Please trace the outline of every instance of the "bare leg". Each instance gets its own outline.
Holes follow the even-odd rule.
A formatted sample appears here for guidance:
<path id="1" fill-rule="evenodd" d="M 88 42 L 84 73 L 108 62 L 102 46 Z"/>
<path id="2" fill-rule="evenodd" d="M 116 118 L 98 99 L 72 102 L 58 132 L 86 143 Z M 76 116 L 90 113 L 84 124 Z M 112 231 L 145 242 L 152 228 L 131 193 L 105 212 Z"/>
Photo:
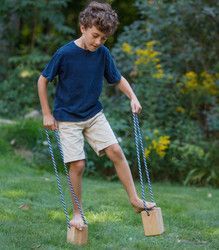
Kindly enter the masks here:
<path id="1" fill-rule="evenodd" d="M 143 202 L 138 196 L 135 187 L 134 183 L 128 163 L 122 151 L 121 147 L 117 144 L 113 144 L 105 149 L 105 151 L 110 160 L 113 162 L 116 169 L 117 174 L 125 189 L 129 197 L 130 202 L 134 208 L 137 213 L 138 213 L 144 210 L 144 206 Z M 146 202 L 147 207 L 149 208 L 153 208 L 156 204 L 151 202 Z"/>
<path id="2" fill-rule="evenodd" d="M 80 204 L 82 209 L 81 195 L 82 189 L 82 178 L 84 170 L 85 164 L 85 160 L 78 160 L 80 161 L 75 161 L 70 163 L 69 166 L 69 173 L 70 179 L 74 189 L 74 191 L 78 198 Z M 82 229 L 84 225 L 84 223 L 77 205 L 75 202 L 73 196 L 72 199 L 74 209 L 73 214 L 73 218 L 70 222 L 71 226 L 73 226 L 79 229 Z"/>

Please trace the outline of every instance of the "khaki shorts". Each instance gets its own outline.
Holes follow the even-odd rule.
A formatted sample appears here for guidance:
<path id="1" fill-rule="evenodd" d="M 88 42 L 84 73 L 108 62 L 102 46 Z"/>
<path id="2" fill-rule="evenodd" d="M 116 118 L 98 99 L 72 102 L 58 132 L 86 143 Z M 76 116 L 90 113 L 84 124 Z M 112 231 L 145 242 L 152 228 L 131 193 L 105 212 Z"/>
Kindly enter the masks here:
<path id="1" fill-rule="evenodd" d="M 79 160 L 85 159 L 84 144 L 84 137 L 99 157 L 105 154 L 104 149 L 109 146 L 118 142 L 105 116 L 102 111 L 93 117 L 85 121 L 81 122 L 62 122 L 58 121 L 58 125 L 63 154 L 64 156 L 64 162 L 66 163 Z"/>

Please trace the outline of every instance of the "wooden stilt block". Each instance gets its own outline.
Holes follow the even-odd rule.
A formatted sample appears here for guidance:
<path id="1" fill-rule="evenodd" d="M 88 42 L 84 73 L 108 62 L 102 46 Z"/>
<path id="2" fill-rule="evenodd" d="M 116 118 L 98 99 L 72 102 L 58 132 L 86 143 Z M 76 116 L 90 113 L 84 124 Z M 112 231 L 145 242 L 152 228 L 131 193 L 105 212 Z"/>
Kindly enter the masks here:
<path id="1" fill-rule="evenodd" d="M 67 242 L 75 245 L 83 245 L 87 243 L 88 239 L 88 226 L 86 226 L 82 229 L 84 230 L 80 230 L 74 227 L 68 228 L 67 229 Z"/>
<path id="2" fill-rule="evenodd" d="M 163 219 L 162 216 L 161 209 L 160 207 L 156 207 L 149 211 L 149 216 L 146 211 L 142 211 L 141 213 L 144 230 L 145 236 L 153 236 L 162 234 L 164 231 Z"/>

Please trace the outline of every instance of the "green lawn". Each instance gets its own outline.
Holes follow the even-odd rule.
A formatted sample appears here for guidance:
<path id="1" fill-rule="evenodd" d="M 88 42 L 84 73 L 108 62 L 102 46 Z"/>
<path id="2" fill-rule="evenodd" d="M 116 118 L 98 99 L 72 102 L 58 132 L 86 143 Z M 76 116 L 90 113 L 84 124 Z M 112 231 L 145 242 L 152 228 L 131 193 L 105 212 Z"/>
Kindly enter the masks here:
<path id="1" fill-rule="evenodd" d="M 86 217 L 89 222 L 89 244 L 85 247 L 76 247 L 66 243 L 66 229 L 65 218 L 59 200 L 59 194 L 57 189 L 55 177 L 50 173 L 29 168 L 27 163 L 22 159 L 11 154 L 0 157 L 0 188 L 1 192 L 0 203 L 0 220 L 1 224 L 0 243 L 0 249 L 82 249 L 155 249 L 219 249 L 219 191 L 211 188 L 203 188 L 174 186 L 169 184 L 161 184 L 157 183 L 153 185 L 156 202 L 162 209 L 165 228 L 165 232 L 162 236 L 150 237 L 145 237 L 143 233 L 143 228 L 140 215 L 136 215 L 129 204 L 126 193 L 119 182 L 109 182 L 97 179 L 88 178 L 84 178 L 83 183 L 83 204 Z M 71 209 L 70 204 L 68 199 L 69 212 Z M 65 187 L 66 196 L 68 194 L 66 185 Z M 141 186 L 137 185 L 139 192 Z"/>

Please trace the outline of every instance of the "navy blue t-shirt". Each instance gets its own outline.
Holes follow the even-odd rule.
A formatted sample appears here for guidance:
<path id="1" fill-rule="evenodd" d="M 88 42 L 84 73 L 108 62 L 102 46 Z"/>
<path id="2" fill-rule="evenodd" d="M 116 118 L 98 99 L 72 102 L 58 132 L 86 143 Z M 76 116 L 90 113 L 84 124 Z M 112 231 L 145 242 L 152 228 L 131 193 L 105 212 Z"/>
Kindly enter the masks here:
<path id="1" fill-rule="evenodd" d="M 121 80 L 121 75 L 116 66 L 111 54 L 107 48 L 103 45 L 93 52 L 83 49 L 76 45 L 74 41 L 72 41 L 57 50 L 50 61 L 42 72 L 42 75 L 50 81 L 52 81 L 58 74 L 58 83 L 56 89 L 53 114 L 56 120 L 61 121 L 83 121 L 92 117 L 102 110 L 102 106 L 99 99 L 102 90 L 103 80 L 104 76 L 109 84 L 114 84 Z"/>

